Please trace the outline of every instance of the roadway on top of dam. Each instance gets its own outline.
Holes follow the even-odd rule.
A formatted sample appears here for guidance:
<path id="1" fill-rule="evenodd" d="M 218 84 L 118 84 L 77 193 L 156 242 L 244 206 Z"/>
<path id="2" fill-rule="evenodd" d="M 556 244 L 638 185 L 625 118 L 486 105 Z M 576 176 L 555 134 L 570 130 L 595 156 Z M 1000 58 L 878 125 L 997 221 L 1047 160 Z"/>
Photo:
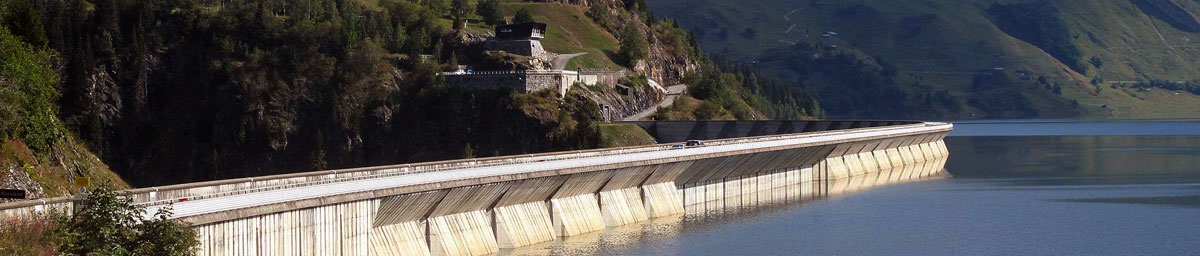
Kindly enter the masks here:
<path id="1" fill-rule="evenodd" d="M 579 158 L 492 166 L 472 167 L 458 169 L 408 174 L 294 187 L 178 202 L 171 205 L 174 218 L 183 218 L 282 203 L 403 187 L 479 178 L 496 177 L 593 166 L 600 166 L 632 162 L 659 160 L 698 155 L 715 154 L 801 145 L 816 145 L 907 134 L 913 134 L 941 130 L 949 130 L 949 124 L 939 123 L 922 123 L 918 124 L 881 127 L 813 133 L 802 133 L 770 136 L 779 138 L 774 140 L 758 141 L 676 149 Z M 146 215 L 151 215 L 167 205 L 155 205 L 146 207 Z"/>

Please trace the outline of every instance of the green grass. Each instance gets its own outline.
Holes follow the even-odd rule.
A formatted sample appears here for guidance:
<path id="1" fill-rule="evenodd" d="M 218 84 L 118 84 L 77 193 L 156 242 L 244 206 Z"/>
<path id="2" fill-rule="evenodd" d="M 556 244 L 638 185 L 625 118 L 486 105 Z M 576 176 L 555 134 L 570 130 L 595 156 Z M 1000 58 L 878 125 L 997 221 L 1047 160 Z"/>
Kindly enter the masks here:
<path id="1" fill-rule="evenodd" d="M 22 142 L 18 140 L 9 140 L 0 145 L 0 170 L 13 167 L 26 172 L 30 179 L 41 185 L 47 197 L 54 197 L 70 195 L 77 191 L 74 187 L 73 180 L 77 174 L 82 174 L 89 178 L 91 186 L 97 186 L 103 183 L 108 183 L 120 189 L 125 189 L 130 187 L 124 180 L 111 170 L 84 146 L 75 142 L 71 137 L 55 143 L 55 147 L 62 150 L 42 156 L 37 155 Z M 70 166 L 59 165 L 63 163 Z"/>
<path id="2" fill-rule="evenodd" d="M 542 41 L 544 47 L 551 52 L 565 54 L 588 52 L 588 54 L 574 58 L 568 63 L 568 70 L 580 67 L 591 68 L 603 68 L 613 70 L 624 69 L 607 56 L 607 52 L 616 52 L 619 47 L 617 39 L 585 15 L 586 8 L 576 6 L 551 3 L 505 3 L 506 15 L 510 17 L 517 11 L 521 9 L 527 9 L 531 11 L 535 19 L 548 24 L 546 37 Z"/>
<path id="3" fill-rule="evenodd" d="M 606 148 L 657 144 L 657 141 L 643 129 L 636 125 L 630 124 L 599 124 L 601 135 L 601 147 Z"/>

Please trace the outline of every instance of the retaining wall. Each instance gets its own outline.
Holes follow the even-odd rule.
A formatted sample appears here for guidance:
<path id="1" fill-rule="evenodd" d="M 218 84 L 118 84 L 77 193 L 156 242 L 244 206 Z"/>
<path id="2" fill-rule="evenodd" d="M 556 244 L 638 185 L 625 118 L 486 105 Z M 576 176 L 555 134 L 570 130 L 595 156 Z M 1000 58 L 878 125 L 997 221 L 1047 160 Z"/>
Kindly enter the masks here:
<path id="1" fill-rule="evenodd" d="M 480 71 L 469 74 L 451 72 L 443 73 L 447 85 L 454 87 L 472 90 L 508 90 L 520 93 L 528 93 L 543 90 L 555 90 L 562 97 L 577 82 L 581 81 L 581 76 L 575 71 Z M 583 81 L 596 79 L 589 77 Z"/>

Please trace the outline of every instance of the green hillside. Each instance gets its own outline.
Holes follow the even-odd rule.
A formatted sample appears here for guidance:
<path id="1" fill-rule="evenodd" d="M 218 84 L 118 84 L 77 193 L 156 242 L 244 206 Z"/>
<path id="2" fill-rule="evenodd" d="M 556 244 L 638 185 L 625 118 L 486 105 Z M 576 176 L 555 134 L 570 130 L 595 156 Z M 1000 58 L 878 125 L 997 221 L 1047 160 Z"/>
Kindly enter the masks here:
<path id="1" fill-rule="evenodd" d="M 108 0 L 102 1 L 0 0 L 0 93 L 0 170 L 30 181 L 19 184 L 0 184 L 0 188 L 43 187 L 47 195 L 66 195 L 75 176 L 137 187 L 316 170 L 602 147 L 602 136 L 617 134 L 611 145 L 647 143 L 627 129 L 600 129 L 602 114 L 598 101 L 577 88 L 564 97 L 549 90 L 523 94 L 505 90 L 477 90 L 448 86 L 440 72 L 456 69 L 461 65 L 534 65 L 534 61 L 485 50 L 481 40 L 499 24 L 520 19 L 549 23 L 544 48 L 558 54 L 589 53 L 572 59 L 567 68 L 599 68 L 628 71 L 636 75 L 622 82 L 623 88 L 649 88 L 647 77 L 671 86 L 682 78 L 725 77 L 693 87 L 705 90 L 710 113 L 730 113 L 739 118 L 802 118 L 819 113 L 819 106 L 807 92 L 719 67 L 700 51 L 695 40 L 675 24 L 644 18 L 644 7 L 614 0 L 585 5 L 499 0 L 322 0 L 237 2 Z M 608 98 L 653 105 L 660 95 L 610 89 Z"/>
<path id="2" fill-rule="evenodd" d="M 1176 81 L 1200 79 L 1200 23 L 1200 2 L 1189 0 L 1075 1 L 924 0 L 920 1 L 816 1 L 749 0 L 743 1 L 687 0 L 661 0 L 648 2 L 658 16 L 677 20 L 683 27 L 693 29 L 707 50 L 749 64 L 785 80 L 803 80 L 804 85 L 815 89 L 831 116 L 879 116 L 873 109 L 890 109 L 894 106 L 869 106 L 877 101 L 836 94 L 850 85 L 825 71 L 798 70 L 796 58 L 814 58 L 812 54 L 851 53 L 868 62 L 887 65 L 871 65 L 894 76 L 875 71 L 909 101 L 898 114 L 911 117 L 981 118 L 1014 117 L 1069 117 L 1074 116 L 1138 118 L 1200 117 L 1200 98 L 1190 93 L 1137 90 L 1130 85 L 1132 81 L 1159 79 Z M 994 72 L 1013 77 L 1007 84 L 984 88 L 975 84 L 992 76 Z M 943 90 L 956 102 L 911 103 L 912 99 L 937 99 L 924 94 L 938 94 Z"/>
<path id="3" fill-rule="evenodd" d="M 548 24 L 547 37 L 542 40 L 547 51 L 563 54 L 569 54 L 586 52 L 587 54 L 573 58 L 566 69 L 573 69 L 577 67 L 592 68 L 602 68 L 612 70 L 618 70 L 623 69 L 607 55 L 618 50 L 618 40 L 602 27 L 595 23 L 585 14 L 587 8 L 578 6 L 548 3 L 518 3 L 506 4 L 506 9 L 514 16 L 516 11 L 523 9 L 530 11 L 535 19 Z"/>

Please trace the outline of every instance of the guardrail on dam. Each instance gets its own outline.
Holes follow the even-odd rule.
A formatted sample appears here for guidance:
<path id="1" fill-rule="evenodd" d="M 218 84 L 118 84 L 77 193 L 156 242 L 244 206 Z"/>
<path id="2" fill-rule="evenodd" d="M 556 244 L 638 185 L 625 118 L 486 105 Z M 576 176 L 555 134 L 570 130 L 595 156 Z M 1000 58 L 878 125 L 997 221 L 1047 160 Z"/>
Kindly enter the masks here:
<path id="1" fill-rule="evenodd" d="M 942 139 L 954 126 L 944 123 L 873 121 L 765 121 L 757 122 L 636 122 L 664 142 L 703 139 L 705 144 L 686 148 L 671 144 L 398 165 L 227 180 L 131 190 L 126 193 L 150 212 L 171 203 L 178 218 L 191 223 L 199 233 L 201 255 L 481 255 L 657 218 L 805 199 L 850 191 L 866 187 L 940 175 L 948 155 Z M 71 199 L 57 198 L 0 205 L 5 216 L 28 214 L 50 207 L 71 207 Z"/>

